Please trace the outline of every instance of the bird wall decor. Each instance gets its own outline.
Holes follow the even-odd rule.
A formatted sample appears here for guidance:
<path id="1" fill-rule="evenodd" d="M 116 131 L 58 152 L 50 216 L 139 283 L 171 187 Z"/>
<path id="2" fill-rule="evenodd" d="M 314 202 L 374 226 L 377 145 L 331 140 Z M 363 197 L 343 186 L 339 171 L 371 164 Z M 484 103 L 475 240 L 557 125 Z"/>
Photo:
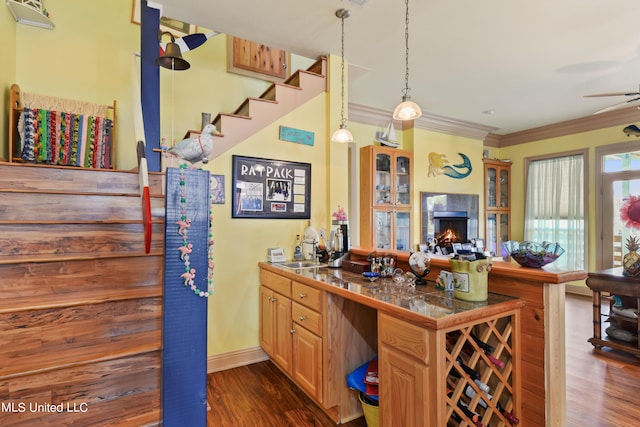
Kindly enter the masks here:
<path id="1" fill-rule="evenodd" d="M 220 135 L 217 131 L 216 126 L 212 124 L 208 124 L 203 129 L 200 135 L 184 139 L 167 150 L 167 153 L 171 154 L 190 163 L 194 163 L 200 161 L 207 164 L 213 149 L 214 140 L 214 136 Z"/>
<path id="2" fill-rule="evenodd" d="M 626 126 L 623 130 L 623 131 L 628 137 L 631 136 L 639 137 L 640 135 L 640 129 L 637 125 L 633 124 Z"/>

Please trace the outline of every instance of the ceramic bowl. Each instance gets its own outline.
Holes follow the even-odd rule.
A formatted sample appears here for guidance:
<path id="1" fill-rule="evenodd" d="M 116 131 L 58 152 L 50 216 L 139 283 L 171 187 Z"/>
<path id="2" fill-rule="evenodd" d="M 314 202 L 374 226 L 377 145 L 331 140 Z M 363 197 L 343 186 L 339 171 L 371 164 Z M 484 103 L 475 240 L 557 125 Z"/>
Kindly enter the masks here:
<path id="1" fill-rule="evenodd" d="M 566 251 L 557 243 L 545 242 L 541 243 L 522 241 L 524 242 L 514 241 L 503 242 L 503 246 L 507 253 L 519 264 L 526 267 L 540 268 L 548 264 L 553 262 Z"/>

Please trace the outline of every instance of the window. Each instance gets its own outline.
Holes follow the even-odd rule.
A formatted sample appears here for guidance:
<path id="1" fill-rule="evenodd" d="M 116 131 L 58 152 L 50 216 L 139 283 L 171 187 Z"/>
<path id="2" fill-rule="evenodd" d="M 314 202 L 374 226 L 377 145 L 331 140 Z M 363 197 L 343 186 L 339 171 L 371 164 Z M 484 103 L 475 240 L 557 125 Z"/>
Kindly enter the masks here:
<path id="1" fill-rule="evenodd" d="M 573 270 L 585 270 L 585 211 L 585 153 L 580 153 L 559 157 L 528 160 L 526 191 L 525 218 L 525 225 L 524 234 L 525 240 L 539 242 L 547 241 L 558 243 L 567 251 L 553 264 L 558 267 Z"/>

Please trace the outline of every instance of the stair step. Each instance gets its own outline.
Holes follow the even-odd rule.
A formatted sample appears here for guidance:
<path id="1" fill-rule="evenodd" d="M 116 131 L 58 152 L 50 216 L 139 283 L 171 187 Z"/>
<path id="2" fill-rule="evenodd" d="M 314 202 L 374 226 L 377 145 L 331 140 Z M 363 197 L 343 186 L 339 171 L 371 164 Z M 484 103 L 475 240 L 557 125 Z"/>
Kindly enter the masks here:
<path id="1" fill-rule="evenodd" d="M 260 98 L 248 97 L 234 112 L 235 115 L 246 116 L 250 117 L 251 115 L 250 107 L 251 103 L 259 103 L 261 102 L 273 104 L 277 104 L 278 101 Z"/>
<path id="2" fill-rule="evenodd" d="M 326 72 L 325 67 L 326 61 L 326 57 L 322 56 L 324 57 L 319 57 L 311 66 L 307 68 L 307 71 L 319 75 L 325 75 Z"/>

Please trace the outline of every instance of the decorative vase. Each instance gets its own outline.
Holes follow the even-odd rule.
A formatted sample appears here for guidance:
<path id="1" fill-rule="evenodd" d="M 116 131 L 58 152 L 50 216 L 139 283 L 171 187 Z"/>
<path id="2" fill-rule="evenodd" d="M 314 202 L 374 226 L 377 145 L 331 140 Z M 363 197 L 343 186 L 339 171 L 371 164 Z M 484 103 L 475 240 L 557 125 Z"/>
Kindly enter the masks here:
<path id="1" fill-rule="evenodd" d="M 627 239 L 626 247 L 629 251 L 623 258 L 623 276 L 640 276 L 640 255 L 637 251 L 640 247 L 640 242 L 638 242 L 637 238 L 632 236 Z"/>
<path id="2" fill-rule="evenodd" d="M 203 112 L 201 113 L 202 117 L 201 130 L 204 129 L 205 126 L 209 124 L 211 124 L 211 113 L 207 113 Z"/>

